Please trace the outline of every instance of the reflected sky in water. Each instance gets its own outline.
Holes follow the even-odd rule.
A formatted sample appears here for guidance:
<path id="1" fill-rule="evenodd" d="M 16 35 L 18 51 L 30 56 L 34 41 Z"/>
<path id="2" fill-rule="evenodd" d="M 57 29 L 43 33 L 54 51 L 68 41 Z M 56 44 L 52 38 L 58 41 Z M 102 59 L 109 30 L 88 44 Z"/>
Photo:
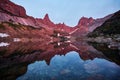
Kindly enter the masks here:
<path id="1" fill-rule="evenodd" d="M 45 42 L 5 42 L 10 44 L 9 45 L 0 47 L 0 80 L 120 80 L 120 73 L 119 75 L 120 69 L 120 57 L 119 50 L 114 50 L 107 48 L 109 47 L 103 44 L 91 44 L 84 41 L 76 42 L 78 41 L 72 42 L 59 42 L 49 43 L 49 44 Z"/>
<path id="2" fill-rule="evenodd" d="M 114 63 L 108 61 L 104 59 L 95 58 L 94 60 L 85 60 L 85 61 L 81 59 L 78 53 L 74 51 L 72 51 L 68 53 L 65 56 L 55 55 L 51 60 L 49 65 L 48 66 L 44 60 L 42 61 L 37 61 L 28 65 L 28 67 L 27 72 L 23 75 L 17 78 L 17 80 L 120 80 L 120 73 L 119 75 L 120 70 L 120 66 L 119 66 Z"/>

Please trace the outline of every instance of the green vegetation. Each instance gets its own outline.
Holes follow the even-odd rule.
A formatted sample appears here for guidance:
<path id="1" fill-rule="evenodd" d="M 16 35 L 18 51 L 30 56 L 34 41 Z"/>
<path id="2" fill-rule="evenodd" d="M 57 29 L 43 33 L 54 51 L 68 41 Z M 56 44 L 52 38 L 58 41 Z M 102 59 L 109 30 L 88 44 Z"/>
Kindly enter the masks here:
<path id="1" fill-rule="evenodd" d="M 0 51 L 0 56 L 3 56 L 7 51 L 8 50 L 4 50 Z"/>
<path id="2" fill-rule="evenodd" d="M 15 30 L 19 28 L 19 29 L 23 26 L 15 24 L 9 22 L 5 22 L 8 23 L 10 27 L 14 28 Z"/>
<path id="3" fill-rule="evenodd" d="M 52 35 L 50 36 L 52 37 L 56 37 L 57 39 L 58 35 L 57 37 L 58 32 L 55 30 L 54 30 Z"/>
<path id="4" fill-rule="evenodd" d="M 5 37 L 5 41 L 7 39 L 9 39 L 11 42 L 12 38 L 18 37 L 19 38 L 31 38 L 35 37 L 40 38 L 46 36 L 41 33 L 48 33 L 46 32 L 45 32 L 44 28 L 40 27 L 42 28 L 36 28 L 33 26 L 25 25 L 19 24 L 21 23 L 9 22 L 1 22 L 0 25 L 0 32 L 9 34 L 10 36 L 6 38 Z M 3 38 L 2 39 L 3 41 Z"/>
<path id="5" fill-rule="evenodd" d="M 4 24 L 8 24 L 10 28 L 11 26 L 14 30 L 21 29 L 25 29 L 25 28 L 29 30 L 33 30 L 38 29 L 36 30 L 41 30 L 43 28 L 36 28 L 32 26 L 28 26 L 20 24 L 21 23 L 16 24 L 12 22 L 2 22 L 0 25 L 0 29 L 4 29 L 5 31 L 5 27 Z"/>
<path id="6" fill-rule="evenodd" d="M 0 24 L 0 29 L 5 30 L 5 28 L 3 24 Z"/>

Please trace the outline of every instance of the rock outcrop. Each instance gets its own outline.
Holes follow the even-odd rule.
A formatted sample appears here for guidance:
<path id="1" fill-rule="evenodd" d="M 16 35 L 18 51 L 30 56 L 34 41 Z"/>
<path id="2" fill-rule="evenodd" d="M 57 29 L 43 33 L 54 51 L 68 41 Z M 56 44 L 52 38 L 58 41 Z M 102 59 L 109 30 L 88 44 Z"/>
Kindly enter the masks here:
<path id="1" fill-rule="evenodd" d="M 17 5 L 8 0 L 0 0 L 0 12 L 4 12 L 12 15 L 12 16 L 16 16 L 25 17 L 27 16 L 26 13 L 25 9 L 21 6 L 19 5 Z"/>
<path id="2" fill-rule="evenodd" d="M 87 27 L 92 24 L 92 23 L 96 20 L 91 17 L 90 18 L 84 17 L 82 17 L 79 21 L 77 26 L 80 26 L 78 27 L 82 26 Z"/>
<path id="3" fill-rule="evenodd" d="M 43 24 L 49 25 L 49 27 L 54 28 L 55 26 L 55 25 L 50 19 L 48 14 L 46 14 L 43 20 Z"/>
<path id="4" fill-rule="evenodd" d="M 92 25 L 94 22 L 96 20 L 91 17 L 90 18 L 84 17 L 82 17 L 79 21 L 77 25 L 75 27 L 77 28 L 69 34 L 73 35 L 71 36 L 77 37 L 81 37 L 86 36 L 86 35 L 89 31 L 88 30 L 91 24 Z"/>

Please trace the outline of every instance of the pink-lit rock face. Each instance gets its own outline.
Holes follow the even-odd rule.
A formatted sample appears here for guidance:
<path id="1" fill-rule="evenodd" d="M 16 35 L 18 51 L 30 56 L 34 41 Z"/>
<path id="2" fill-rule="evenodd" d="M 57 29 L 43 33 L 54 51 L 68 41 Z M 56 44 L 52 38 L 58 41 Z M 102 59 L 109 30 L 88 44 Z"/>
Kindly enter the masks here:
<path id="1" fill-rule="evenodd" d="M 111 14 L 102 18 L 95 19 L 93 23 L 92 24 L 88 26 L 88 31 L 91 32 L 96 29 L 96 28 L 100 26 L 107 20 L 113 16 L 113 14 Z"/>
<path id="2" fill-rule="evenodd" d="M 16 24 L 21 24 L 29 26 L 32 26 L 36 28 L 43 28 L 47 29 L 52 30 L 52 31 L 57 30 L 61 32 L 67 33 L 68 35 L 68 33 L 72 35 L 73 36 L 77 36 L 75 37 L 83 35 L 85 36 L 88 33 L 93 31 L 95 29 L 101 25 L 108 19 L 113 15 L 106 16 L 108 17 L 106 17 L 97 19 L 93 19 L 91 16 L 90 18 L 84 17 L 81 18 L 78 23 L 74 28 L 66 25 L 67 24 L 62 23 L 54 24 L 50 19 L 48 14 L 47 13 L 43 19 L 39 18 L 35 18 L 31 16 L 26 15 L 26 12 L 24 8 L 23 7 L 13 3 L 14 2 L 12 2 L 8 0 L 0 0 L 0 22 L 10 22 Z"/>
<path id="3" fill-rule="evenodd" d="M 49 19 L 49 15 L 47 14 L 46 14 L 43 20 L 43 23 L 48 25 L 52 27 L 53 26 L 55 26 L 53 22 Z"/>
<path id="4" fill-rule="evenodd" d="M 76 27 L 80 29 L 78 30 L 77 30 L 71 35 L 81 36 L 81 34 L 85 36 L 87 34 L 90 32 L 91 32 L 97 28 L 98 27 L 102 25 L 106 20 L 110 18 L 113 14 L 111 14 L 103 18 L 93 19 L 92 17 L 88 18 L 86 17 L 82 17 L 79 21 L 77 26 Z"/>
<path id="5" fill-rule="evenodd" d="M 91 26 L 94 22 L 96 20 L 91 17 L 90 18 L 84 17 L 82 17 L 79 21 L 77 26 L 76 27 L 75 25 L 76 29 L 70 33 L 71 35 L 77 37 L 86 36 L 89 31 L 88 31 L 90 24 Z"/>
<path id="6" fill-rule="evenodd" d="M 8 0 L 0 0 L 0 11 L 4 12 L 8 12 L 7 13 L 12 15 L 15 16 L 26 17 L 27 16 L 26 13 L 25 9 L 21 6 L 15 4 Z"/>
<path id="7" fill-rule="evenodd" d="M 26 15 L 26 12 L 24 8 L 23 7 L 13 3 L 14 2 L 12 2 L 8 0 L 0 0 L 0 22 L 12 22 L 13 23 L 14 21 L 14 24 L 19 24 L 19 23 L 24 25 L 28 25 L 36 27 L 40 27 L 36 24 L 39 24 L 35 22 L 38 22 L 32 17 Z"/>
<path id="8" fill-rule="evenodd" d="M 82 17 L 79 21 L 77 26 L 83 26 L 87 27 L 92 24 L 92 23 L 96 20 L 91 17 L 89 18 L 85 17 Z"/>
<path id="9" fill-rule="evenodd" d="M 88 32 L 91 32 L 95 29 L 100 26 L 108 19 L 112 16 L 112 15 L 113 14 L 109 15 L 103 18 L 93 19 L 92 17 L 88 18 L 86 17 L 82 17 L 79 21 L 77 27 L 81 28 L 82 27 L 86 27 L 84 28 L 88 29 Z"/>
<path id="10" fill-rule="evenodd" d="M 67 33 L 71 31 L 71 29 L 74 30 L 68 26 L 67 26 L 64 24 L 58 23 L 60 24 L 54 24 L 50 19 L 48 14 L 47 13 L 43 19 L 39 18 L 35 18 L 31 16 L 26 15 L 26 12 L 24 8 L 20 6 L 15 4 L 8 0 L 1 0 L 0 3 L 0 22 L 11 22 L 15 24 L 20 24 L 32 26 L 36 28 L 41 28 L 41 27 L 45 28 L 56 29 L 64 31 L 68 32 Z"/>

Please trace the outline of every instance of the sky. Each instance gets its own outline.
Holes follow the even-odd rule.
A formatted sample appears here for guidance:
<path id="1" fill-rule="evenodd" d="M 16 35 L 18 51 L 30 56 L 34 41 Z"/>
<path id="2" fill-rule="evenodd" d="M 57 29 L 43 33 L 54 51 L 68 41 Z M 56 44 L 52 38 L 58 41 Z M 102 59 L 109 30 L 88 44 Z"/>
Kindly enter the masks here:
<path id="1" fill-rule="evenodd" d="M 68 25 L 70 26 L 74 26 L 77 25 L 78 22 L 80 18 L 84 16 L 85 17 L 92 17 L 96 19 L 97 18 L 101 18 L 117 11 L 120 10 L 120 0 L 11 0 L 11 1 L 24 7 L 25 8 L 28 15 L 31 16 L 38 18 L 42 18 L 44 17 L 46 13 L 48 13 L 51 20 L 52 21 L 55 23 L 63 23 L 63 22 Z"/>

